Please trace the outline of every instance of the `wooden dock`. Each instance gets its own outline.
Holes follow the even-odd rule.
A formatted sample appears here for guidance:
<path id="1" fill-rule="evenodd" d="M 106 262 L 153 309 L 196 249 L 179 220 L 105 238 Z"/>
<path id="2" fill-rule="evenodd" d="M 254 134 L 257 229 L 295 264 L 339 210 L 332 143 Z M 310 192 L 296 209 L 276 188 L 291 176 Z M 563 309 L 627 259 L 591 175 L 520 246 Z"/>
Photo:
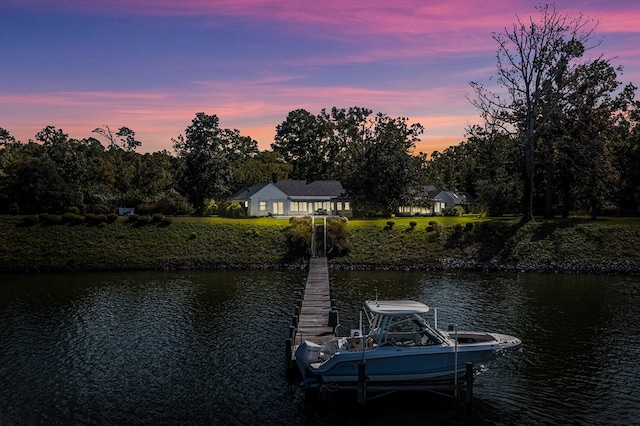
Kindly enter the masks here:
<path id="1" fill-rule="evenodd" d="M 337 311 L 333 305 L 329 280 L 327 257 L 314 257 L 310 259 L 308 275 L 302 299 L 299 307 L 297 307 L 293 322 L 294 328 L 293 344 L 298 345 L 303 339 L 320 344 L 325 343 L 333 337 L 335 327 L 338 323 Z"/>

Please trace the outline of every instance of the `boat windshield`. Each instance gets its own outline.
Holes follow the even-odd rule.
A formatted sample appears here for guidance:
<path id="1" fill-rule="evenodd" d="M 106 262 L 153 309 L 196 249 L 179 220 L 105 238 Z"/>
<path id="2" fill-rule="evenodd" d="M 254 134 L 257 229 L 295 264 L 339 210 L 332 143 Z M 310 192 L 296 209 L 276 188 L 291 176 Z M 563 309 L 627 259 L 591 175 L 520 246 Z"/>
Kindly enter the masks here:
<path id="1" fill-rule="evenodd" d="M 388 343 L 401 346 L 420 346 L 435 345 L 443 343 L 445 339 L 439 332 L 435 330 L 419 315 L 415 313 L 410 315 L 374 315 L 371 322 L 372 332 L 378 344 L 383 344 Z"/>

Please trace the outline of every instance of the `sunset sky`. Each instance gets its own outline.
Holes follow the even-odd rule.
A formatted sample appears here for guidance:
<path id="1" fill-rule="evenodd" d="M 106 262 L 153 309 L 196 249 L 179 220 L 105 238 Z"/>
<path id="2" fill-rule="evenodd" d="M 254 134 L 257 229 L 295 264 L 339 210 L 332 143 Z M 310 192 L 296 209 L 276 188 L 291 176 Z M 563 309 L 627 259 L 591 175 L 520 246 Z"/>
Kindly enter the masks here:
<path id="1" fill-rule="evenodd" d="M 131 128 L 142 143 L 141 152 L 172 150 L 172 139 L 183 133 L 198 111 L 219 116 L 222 127 L 236 129 L 258 141 L 260 149 L 270 149 L 276 126 L 284 121 L 289 112 L 301 108 L 317 115 L 323 108 L 361 106 L 396 117 L 403 116 L 426 127 L 416 150 L 429 153 L 463 141 L 466 127 L 480 122 L 478 113 L 465 97 L 471 80 L 487 82 L 496 70 L 496 44 L 491 35 L 512 25 L 517 17 L 538 16 L 535 7 L 540 1 L 520 0 L 467 1 L 457 0 L 99 0 L 1 0 L 0 5 L 0 126 L 25 143 L 39 131 L 50 124 L 78 139 L 93 136 L 92 129 L 106 125 L 114 131 L 123 126 Z M 640 85 L 640 0 L 556 0 L 556 10 L 575 18 L 580 14 L 599 22 L 594 38 L 603 40 L 599 47 L 588 54 L 594 58 L 601 55 L 625 69 L 619 80 Z"/>

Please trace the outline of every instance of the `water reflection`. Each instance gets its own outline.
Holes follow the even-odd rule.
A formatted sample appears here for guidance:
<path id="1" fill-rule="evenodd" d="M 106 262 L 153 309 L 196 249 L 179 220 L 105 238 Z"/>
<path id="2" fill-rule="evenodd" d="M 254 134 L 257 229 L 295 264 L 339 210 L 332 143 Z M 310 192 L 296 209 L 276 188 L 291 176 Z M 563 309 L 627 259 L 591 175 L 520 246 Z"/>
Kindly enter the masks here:
<path id="1" fill-rule="evenodd" d="M 423 394 L 397 394 L 374 401 L 364 410 L 356 408 L 355 395 L 327 393 L 312 396 L 302 392 L 297 381 L 288 381 L 284 367 L 284 347 L 296 292 L 305 280 L 302 271 L 270 272 L 199 272 L 4 276 L 0 290 L 0 424 L 351 424 L 471 424 L 549 424 L 561 421 L 577 424 L 629 424 L 640 418 L 639 402 L 633 391 L 640 387 L 636 364 L 640 356 L 640 333 L 634 325 L 640 318 L 640 280 L 636 277 L 473 274 L 402 272 L 331 272 L 343 333 L 357 326 L 361 301 L 371 298 L 412 298 L 438 308 L 440 326 L 457 323 L 462 328 L 489 330 L 515 335 L 524 339 L 524 352 L 501 359 L 478 377 L 473 417 L 468 418 L 449 401 Z"/>

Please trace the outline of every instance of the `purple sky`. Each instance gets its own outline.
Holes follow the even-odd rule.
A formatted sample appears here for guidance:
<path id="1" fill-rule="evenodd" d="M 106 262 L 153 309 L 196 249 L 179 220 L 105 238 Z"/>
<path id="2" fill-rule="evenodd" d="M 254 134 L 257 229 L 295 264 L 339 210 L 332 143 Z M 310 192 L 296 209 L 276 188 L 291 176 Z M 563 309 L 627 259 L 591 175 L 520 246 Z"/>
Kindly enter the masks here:
<path id="1" fill-rule="evenodd" d="M 301 107 L 316 115 L 322 108 L 360 106 L 423 124 L 426 129 L 416 150 L 429 153 L 463 141 L 466 126 L 480 123 L 478 112 L 467 101 L 470 80 L 486 82 L 495 72 L 496 45 L 491 33 L 502 31 L 520 17 L 538 16 L 535 7 L 541 2 L 526 0 L 494 0 L 489 2 L 452 0 L 327 0 L 320 2 L 293 0 L 4 0 L 0 4 L 0 126 L 24 143 L 49 124 L 76 138 L 93 136 L 92 129 L 106 125 L 114 131 L 123 126 L 131 128 L 142 143 L 141 152 L 172 150 L 172 139 L 183 133 L 198 111 L 218 115 L 224 128 L 235 128 L 257 140 L 261 149 L 270 149 L 276 126 L 286 119 L 287 113 Z M 588 54 L 594 58 L 602 54 L 625 69 L 620 81 L 640 85 L 640 0 L 557 0 L 556 10 L 575 18 L 580 14 L 599 22 L 594 39 L 602 39 L 602 44 Z"/>

